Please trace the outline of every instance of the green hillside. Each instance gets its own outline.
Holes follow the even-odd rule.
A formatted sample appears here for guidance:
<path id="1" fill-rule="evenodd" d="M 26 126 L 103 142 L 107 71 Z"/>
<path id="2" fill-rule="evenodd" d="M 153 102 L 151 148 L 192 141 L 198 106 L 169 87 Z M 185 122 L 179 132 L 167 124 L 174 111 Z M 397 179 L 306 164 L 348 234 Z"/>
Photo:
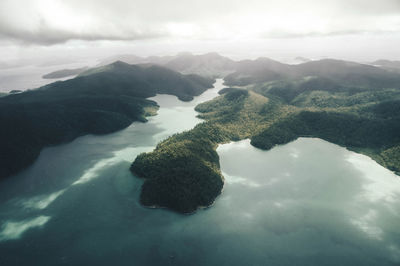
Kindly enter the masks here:
<path id="1" fill-rule="evenodd" d="M 144 99 L 160 93 L 176 95 L 180 100 L 190 100 L 212 86 L 213 80 L 208 79 L 193 75 L 186 76 L 165 68 L 152 66 L 148 67 L 135 66 L 120 62 L 116 62 L 107 66 L 86 71 L 76 78 L 61 82 L 56 82 L 40 88 L 0 98 L 0 122 L 1 126 L 0 135 L 0 159 L 2 163 L 0 170 L 0 178 L 14 174 L 33 163 L 43 147 L 67 142 L 86 134 L 105 134 L 127 127 L 134 121 L 146 121 L 145 116 L 155 114 L 158 107 L 155 102 Z"/>
<path id="2" fill-rule="evenodd" d="M 201 113 L 199 117 L 207 120 L 191 130 L 171 137 L 160 143 L 154 151 L 140 155 L 133 163 L 131 169 L 135 174 L 145 179 L 140 201 L 145 205 L 167 207 L 176 211 L 185 213 L 195 211 L 198 207 L 211 204 L 220 193 L 222 180 L 216 148 L 218 144 L 250 138 L 253 146 L 263 149 L 269 149 L 276 145 L 288 143 L 302 136 L 317 137 L 367 155 L 391 170 L 400 172 L 400 89 L 396 87 L 375 86 L 350 86 L 325 76 L 318 77 L 307 77 L 292 79 L 276 80 L 248 85 L 244 88 L 226 88 L 220 91 L 221 96 L 215 99 L 197 106 L 196 110 Z M 328 68 L 321 70 L 321 73 L 332 71 Z M 342 62 L 332 62 L 336 65 Z M 349 67 L 355 67 L 351 63 Z"/>

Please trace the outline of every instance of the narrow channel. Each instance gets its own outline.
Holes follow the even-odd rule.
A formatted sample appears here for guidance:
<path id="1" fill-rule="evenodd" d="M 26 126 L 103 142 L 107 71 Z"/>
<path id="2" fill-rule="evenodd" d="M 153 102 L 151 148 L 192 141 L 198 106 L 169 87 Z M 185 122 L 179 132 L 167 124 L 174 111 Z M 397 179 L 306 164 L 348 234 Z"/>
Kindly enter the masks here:
<path id="1" fill-rule="evenodd" d="M 0 265 L 178 265 L 398 265 L 400 261 L 400 178 L 367 157 L 319 139 L 301 138 L 289 144 L 262 151 L 251 146 L 248 140 L 220 145 L 217 150 L 225 180 L 225 188 L 213 206 L 191 215 L 182 215 L 162 209 L 146 209 L 137 202 L 142 181 L 129 172 L 129 165 L 139 153 L 152 150 L 158 142 L 172 134 L 190 129 L 200 122 L 194 109 L 198 103 L 212 99 L 223 86 L 219 79 L 214 87 L 190 102 L 181 102 L 174 96 L 160 95 L 152 98 L 160 104 L 160 111 L 146 123 L 134 123 L 125 130 L 103 136 L 84 136 L 68 144 L 45 149 L 32 167 L 17 176 L 8 179 L 0 184 Z"/>

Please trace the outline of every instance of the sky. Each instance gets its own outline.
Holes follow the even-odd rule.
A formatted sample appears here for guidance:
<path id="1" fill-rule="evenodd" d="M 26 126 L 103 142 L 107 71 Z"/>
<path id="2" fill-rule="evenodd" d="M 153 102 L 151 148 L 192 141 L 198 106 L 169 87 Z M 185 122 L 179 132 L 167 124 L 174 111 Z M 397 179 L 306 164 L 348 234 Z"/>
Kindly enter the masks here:
<path id="1" fill-rule="evenodd" d="M 299 56 L 315 59 L 331 57 L 359 61 L 370 61 L 383 58 L 400 60 L 400 0 L 212 0 L 18 0 L 0 0 L 0 68 L 11 67 L 16 64 L 54 64 L 75 61 L 92 61 L 117 54 L 158 55 L 169 55 L 184 51 L 196 53 L 217 52 L 235 59 L 252 58 L 264 56 L 283 61 Z"/>

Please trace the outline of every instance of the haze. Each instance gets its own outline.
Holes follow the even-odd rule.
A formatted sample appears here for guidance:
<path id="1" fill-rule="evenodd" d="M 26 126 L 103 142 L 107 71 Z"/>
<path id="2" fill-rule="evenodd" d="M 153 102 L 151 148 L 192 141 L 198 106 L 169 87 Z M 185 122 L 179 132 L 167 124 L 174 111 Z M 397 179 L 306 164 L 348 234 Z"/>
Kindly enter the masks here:
<path id="1" fill-rule="evenodd" d="M 306 0 L 294 1 L 286 0 L 274 1 L 250 0 L 246 1 L 226 0 L 215 1 L 209 0 L 198 1 L 188 0 L 149 1 L 141 0 L 81 0 L 3 0 L 0 4 L 0 66 L 4 68 L 25 64 L 62 63 L 74 61 L 90 62 L 105 56 L 122 53 L 131 53 L 143 56 L 172 54 L 182 51 L 201 53 L 214 51 L 236 59 L 250 58 L 264 56 L 283 61 L 289 61 L 298 55 L 315 59 L 332 57 L 365 62 L 383 58 L 395 60 L 400 58 L 398 50 L 400 43 L 400 0 L 365 1 L 359 0 L 336 0 L 318 1 Z"/>

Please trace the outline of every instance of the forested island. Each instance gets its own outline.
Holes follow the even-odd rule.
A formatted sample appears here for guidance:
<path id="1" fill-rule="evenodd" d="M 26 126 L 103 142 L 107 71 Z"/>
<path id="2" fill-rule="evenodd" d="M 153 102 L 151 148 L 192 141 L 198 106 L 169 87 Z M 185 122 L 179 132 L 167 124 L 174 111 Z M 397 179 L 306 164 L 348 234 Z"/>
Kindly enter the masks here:
<path id="1" fill-rule="evenodd" d="M 278 144 L 284 144 L 303 136 L 320 138 L 367 155 L 392 171 L 400 172 L 400 75 L 376 67 L 336 60 L 324 60 L 305 63 L 297 66 L 289 66 L 270 60 L 246 61 L 247 67 L 227 76 L 226 83 L 234 87 L 223 89 L 220 97 L 208 102 L 198 105 L 196 109 L 205 121 L 189 131 L 174 135 L 158 144 L 153 152 L 140 154 L 131 166 L 132 172 L 145 179 L 140 200 L 146 206 L 166 207 L 181 213 L 190 213 L 201 207 L 210 205 L 221 192 L 223 185 L 223 177 L 219 168 L 219 159 L 216 150 L 218 144 L 250 138 L 253 146 L 267 150 Z"/>
<path id="2" fill-rule="evenodd" d="M 64 143 L 86 134 L 104 134 L 113 132 L 129 126 L 133 121 L 146 121 L 146 116 L 156 114 L 158 106 L 155 102 L 145 99 L 160 93 L 175 95 L 183 101 L 189 101 L 212 86 L 214 80 L 194 75 L 184 75 L 164 67 L 152 65 L 131 65 L 119 61 L 105 66 L 87 70 L 74 79 L 52 83 L 43 87 L 15 94 L 10 94 L 0 98 L 0 122 L 1 126 L 0 135 L 0 159 L 2 163 L 0 170 L 0 179 L 17 173 L 33 163 L 38 156 L 43 147 Z"/>

